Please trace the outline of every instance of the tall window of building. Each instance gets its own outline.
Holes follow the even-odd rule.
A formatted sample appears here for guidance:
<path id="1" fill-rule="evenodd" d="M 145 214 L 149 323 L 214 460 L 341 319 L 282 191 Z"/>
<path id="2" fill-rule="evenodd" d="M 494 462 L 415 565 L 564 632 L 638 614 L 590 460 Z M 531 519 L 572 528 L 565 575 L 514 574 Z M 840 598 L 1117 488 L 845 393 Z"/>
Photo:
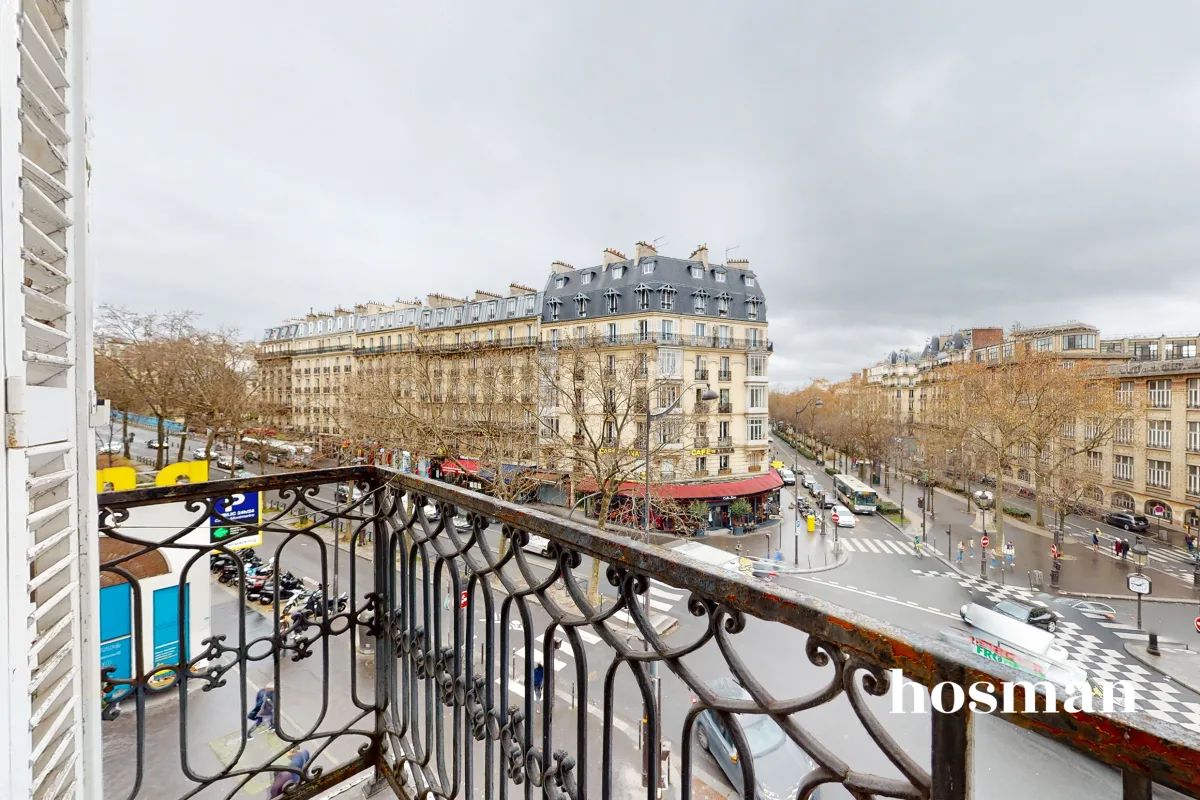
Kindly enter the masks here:
<path id="1" fill-rule="evenodd" d="M 1037 339 L 1035 343 L 1035 350 L 1038 352 L 1047 352 L 1053 350 L 1053 337 L 1043 337 Z"/>
<path id="2" fill-rule="evenodd" d="M 1063 350 L 1090 350 L 1095 349 L 1095 344 L 1096 338 L 1094 334 L 1074 334 L 1063 336 Z"/>
<path id="3" fill-rule="evenodd" d="M 498 308 L 498 303 L 494 300 L 488 303 L 487 308 L 487 320 L 495 320 Z"/>
<path id="4" fill-rule="evenodd" d="M 525 343 L 528 344 L 533 342 L 533 328 L 532 324 L 527 324 L 525 327 Z"/>
<path id="5" fill-rule="evenodd" d="M 707 475 L 707 464 L 706 457 L 697 457 L 695 463 L 695 470 L 698 475 Z"/>
<path id="6" fill-rule="evenodd" d="M 693 323 L 693 335 L 696 340 L 695 344 L 702 345 L 708 342 L 703 341 L 707 335 L 707 325 L 704 323 Z"/>
<path id="7" fill-rule="evenodd" d="M 1152 380 L 1147 382 L 1148 396 L 1150 407 L 1155 408 L 1171 408 L 1171 380 L 1159 380 Z"/>
<path id="8" fill-rule="evenodd" d="M 722 356 L 719 361 L 719 378 L 722 380 L 729 380 L 731 376 L 730 363 L 730 357 Z"/>
<path id="9" fill-rule="evenodd" d="M 662 338 L 661 341 L 664 343 L 675 343 L 675 339 L 674 320 L 662 319 L 660 322 Z"/>
<path id="10" fill-rule="evenodd" d="M 616 292 L 611 290 L 605 293 L 606 302 L 606 306 L 608 313 L 617 313 L 619 306 L 619 294 Z"/>
<path id="11" fill-rule="evenodd" d="M 765 440 L 765 419 L 761 417 L 752 417 L 747 419 L 747 440 L 755 442 Z"/>
<path id="12" fill-rule="evenodd" d="M 1188 465 L 1188 476 L 1187 493 L 1190 495 L 1200 495 L 1200 465 Z"/>
<path id="13" fill-rule="evenodd" d="M 700 266 L 690 266 L 689 268 L 690 276 L 693 278 L 703 278 L 703 268 Z"/>
<path id="14" fill-rule="evenodd" d="M 719 392 L 719 406 L 723 409 L 727 409 L 731 407 L 730 392 L 729 388 L 722 388 Z"/>
<path id="15" fill-rule="evenodd" d="M 661 377 L 670 378 L 677 378 L 681 377 L 681 360 L 682 356 L 680 351 L 668 349 L 660 349 L 658 355 L 658 370 Z"/>
<path id="16" fill-rule="evenodd" d="M 1122 381 L 1118 384 L 1117 397 L 1117 402 L 1124 405 L 1128 405 L 1132 404 L 1134 397 L 1134 381 Z"/>
<path id="17" fill-rule="evenodd" d="M 1171 485 L 1171 465 L 1169 461 L 1154 460 L 1147 460 L 1147 477 L 1146 482 L 1148 487 L 1152 487 L 1165 489 L 1169 489 Z"/>
<path id="18" fill-rule="evenodd" d="M 1172 360 L 1194 358 L 1196 357 L 1196 341 L 1173 341 L 1167 343 L 1166 358 Z"/>
<path id="19" fill-rule="evenodd" d="M 641 264 L 641 271 L 643 275 L 652 274 L 654 270 L 654 266 L 655 262 L 651 261 L 647 261 Z"/>
<path id="20" fill-rule="evenodd" d="M 536 299 L 535 295 L 530 294 L 526 296 L 526 313 L 532 313 L 535 311 Z"/>
<path id="21" fill-rule="evenodd" d="M 559 276 L 555 278 L 555 288 L 560 289 L 564 288 L 568 279 L 564 276 Z"/>
<path id="22" fill-rule="evenodd" d="M 719 444 L 723 442 L 727 444 L 730 438 L 730 423 L 726 420 L 718 422 L 718 434 Z"/>
<path id="23" fill-rule="evenodd" d="M 729 312 L 729 305 L 730 299 L 728 295 L 720 295 L 718 298 L 718 316 L 727 317 Z"/>
<path id="24" fill-rule="evenodd" d="M 750 349 L 756 349 L 759 347 L 761 342 L 759 329 L 753 328 L 747 328 L 747 344 Z"/>
<path id="25" fill-rule="evenodd" d="M 586 317 L 587 309 L 586 311 L 587 297 L 583 295 L 579 295 L 574 298 L 576 307 L 576 315 L 579 317 Z"/>
<path id="26" fill-rule="evenodd" d="M 1147 426 L 1147 446 L 1159 449 L 1170 449 L 1171 445 L 1171 424 L 1170 420 L 1149 420 Z"/>
<path id="27" fill-rule="evenodd" d="M 717 343 L 719 347 L 726 348 L 731 347 L 732 331 L 731 326 L 725 325 L 717 326 Z"/>
<path id="28" fill-rule="evenodd" d="M 703 291 L 698 291 L 693 296 L 693 308 L 695 313 L 703 314 L 707 313 L 707 294 Z"/>
<path id="29" fill-rule="evenodd" d="M 1089 468 L 1093 473 L 1098 475 L 1102 473 L 1103 469 L 1103 454 L 1098 451 L 1089 451 L 1088 456 Z"/>
<path id="30" fill-rule="evenodd" d="M 674 289 L 668 286 L 661 289 L 661 308 L 664 310 L 673 310 L 676 293 Z"/>
<path id="31" fill-rule="evenodd" d="M 552 348 L 557 349 L 559 344 L 559 329 L 551 329 L 549 332 L 549 338 L 550 344 Z"/>
<path id="32" fill-rule="evenodd" d="M 607 342 L 611 344 L 617 342 L 618 330 L 618 323 L 614 322 L 611 322 L 606 325 L 605 337 Z"/>
<path id="33" fill-rule="evenodd" d="M 1191 452 L 1200 452 L 1200 422 L 1194 421 L 1189 421 L 1187 433 L 1187 450 Z"/>
<path id="34" fill-rule="evenodd" d="M 747 301 L 747 318 L 751 320 L 758 320 L 758 300 L 753 298 Z"/>
<path id="35" fill-rule="evenodd" d="M 514 343 L 514 326 L 508 326 L 507 333 L 508 344 L 511 345 Z"/>
<path id="36" fill-rule="evenodd" d="M 507 305 L 507 311 L 510 316 L 516 313 L 517 305 L 517 301 L 515 297 L 512 297 L 507 300 L 506 307 Z"/>
<path id="37" fill-rule="evenodd" d="M 581 274 L 581 284 L 591 284 L 593 274 L 590 272 L 586 272 Z"/>
<path id="38" fill-rule="evenodd" d="M 1146 342 L 1144 343 L 1133 343 L 1131 351 L 1132 359 L 1136 361 L 1154 361 L 1158 360 L 1158 342 Z"/>
<path id="39" fill-rule="evenodd" d="M 626 268 L 622 265 L 614 265 L 612 268 L 612 272 L 613 278 L 618 279 L 622 278 Z"/>
<path id="40" fill-rule="evenodd" d="M 1012 358 L 1014 354 L 1014 343 L 1010 342 L 1003 344 L 1001 350 L 1002 358 Z"/>
<path id="41" fill-rule="evenodd" d="M 714 278 L 716 282 L 722 283 L 726 283 L 726 273 L 722 271 L 718 270 L 714 272 Z"/>
<path id="42" fill-rule="evenodd" d="M 635 290 L 635 294 L 638 310 L 647 310 L 650 306 L 649 296 L 650 290 L 645 287 L 640 287 Z"/>
<path id="43" fill-rule="evenodd" d="M 672 383 L 659 385 L 658 392 L 658 408 L 666 408 L 672 405 L 679 397 L 679 385 Z"/>
<path id="44" fill-rule="evenodd" d="M 719 471 L 723 474 L 728 474 L 730 471 L 730 457 L 727 455 L 721 455 L 719 458 Z"/>
<path id="45" fill-rule="evenodd" d="M 1187 384 L 1187 408 L 1200 408 L 1200 378 L 1189 378 Z"/>
<path id="46" fill-rule="evenodd" d="M 748 409 L 762 409 L 767 407 L 767 387 L 759 385 L 749 387 L 749 396 Z"/>
<path id="47" fill-rule="evenodd" d="M 649 320 L 641 319 L 643 320 L 638 320 L 637 325 L 638 338 L 640 342 L 645 342 L 649 340 Z"/>

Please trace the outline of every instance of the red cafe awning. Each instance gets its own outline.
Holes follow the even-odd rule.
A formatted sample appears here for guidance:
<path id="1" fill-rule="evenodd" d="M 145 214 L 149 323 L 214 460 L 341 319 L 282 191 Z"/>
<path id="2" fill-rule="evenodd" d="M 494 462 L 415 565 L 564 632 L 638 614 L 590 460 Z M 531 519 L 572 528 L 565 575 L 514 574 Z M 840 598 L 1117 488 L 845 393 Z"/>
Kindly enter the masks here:
<path id="1" fill-rule="evenodd" d="M 747 497 L 775 490 L 783 486 L 783 480 L 773 468 L 763 475 L 736 481 L 713 483 L 675 484 L 651 484 L 651 497 L 662 497 L 683 500 L 715 500 L 725 498 Z M 626 482 L 621 485 L 620 494 L 630 496 L 641 496 L 645 493 L 643 484 L 635 482 Z M 578 490 L 585 493 L 596 491 L 594 481 L 586 480 L 580 482 Z"/>
<path id="2" fill-rule="evenodd" d="M 443 475 L 458 474 L 477 474 L 479 471 L 479 464 L 476 459 L 464 458 L 458 458 L 456 459 L 448 459 L 442 462 L 440 469 Z"/>

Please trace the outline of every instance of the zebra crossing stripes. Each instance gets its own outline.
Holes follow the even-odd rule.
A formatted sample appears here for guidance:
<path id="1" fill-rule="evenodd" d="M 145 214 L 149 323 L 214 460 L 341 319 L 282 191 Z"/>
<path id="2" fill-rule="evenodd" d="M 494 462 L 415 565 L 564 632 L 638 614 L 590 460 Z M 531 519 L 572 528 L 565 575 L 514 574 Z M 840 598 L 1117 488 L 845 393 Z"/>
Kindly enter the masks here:
<path id="1" fill-rule="evenodd" d="M 849 552 L 873 554 L 902 555 L 915 555 L 915 551 L 911 543 L 877 538 L 873 539 L 867 538 L 840 537 L 839 541 L 843 548 Z"/>

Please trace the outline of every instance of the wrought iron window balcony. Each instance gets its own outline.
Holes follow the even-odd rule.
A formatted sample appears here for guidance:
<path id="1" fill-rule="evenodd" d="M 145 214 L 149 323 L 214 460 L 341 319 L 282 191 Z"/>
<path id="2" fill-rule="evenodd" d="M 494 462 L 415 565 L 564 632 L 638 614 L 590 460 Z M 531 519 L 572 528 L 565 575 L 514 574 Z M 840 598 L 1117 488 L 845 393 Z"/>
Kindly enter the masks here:
<path id="1" fill-rule="evenodd" d="M 101 594 L 114 591 L 129 602 L 102 610 L 104 795 L 121 799 L 261 796 L 272 782 L 296 778 L 286 798 L 313 798 L 362 773 L 395 797 L 500 798 L 532 795 L 562 800 L 654 795 L 663 769 L 684 798 L 692 797 L 696 741 L 707 720 L 724 719 L 738 753 L 742 797 L 759 797 L 746 723 L 766 714 L 801 765 L 783 795 L 806 798 L 826 784 L 841 784 L 851 795 L 958 800 L 972 796 L 973 712 L 928 711 L 929 749 L 892 734 L 878 698 L 895 691 L 893 667 L 917 685 L 966 687 L 1032 678 L 941 641 L 908 633 L 782 585 L 711 567 L 658 546 L 388 468 L 366 465 L 105 493 L 99 496 Z M 1018 684 L 1015 712 L 995 715 L 1121 772 L 1126 798 L 1149 797 L 1152 781 L 1198 797 L 1200 741 L 1195 734 L 1145 715 L 1028 712 Z M 283 588 L 272 588 L 264 603 L 247 601 L 255 588 L 246 548 L 261 536 L 260 559 L 322 586 L 333 601 L 292 615 Z M 650 578 L 687 596 L 677 632 L 660 634 L 650 602 Z M 649 789 L 636 784 L 642 767 L 636 724 L 622 718 L 630 706 L 645 716 L 644 740 L 673 742 L 669 760 L 645 759 Z M 875 749 L 875 762 L 895 765 L 882 775 L 852 769 L 839 747 L 844 730 Z M 784 659 L 789 646 L 800 647 L 781 687 L 758 678 L 764 658 Z M 808 725 L 819 707 L 840 734 L 824 742 Z M 742 700 L 715 691 L 711 678 L 735 675 Z M 533 535 L 545 540 L 550 565 L 525 553 Z M 538 698 L 532 652 L 550 665 Z M 240 513 L 253 495 L 263 501 L 262 520 Z M 601 586 L 589 587 L 592 560 L 600 564 Z"/>

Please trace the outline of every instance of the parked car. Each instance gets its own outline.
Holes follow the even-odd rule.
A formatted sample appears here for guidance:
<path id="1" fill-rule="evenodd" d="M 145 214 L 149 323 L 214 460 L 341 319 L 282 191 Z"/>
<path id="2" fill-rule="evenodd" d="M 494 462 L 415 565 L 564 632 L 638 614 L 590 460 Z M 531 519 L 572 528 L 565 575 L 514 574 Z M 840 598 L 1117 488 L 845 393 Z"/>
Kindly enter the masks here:
<path id="1" fill-rule="evenodd" d="M 1146 531 L 1149 527 L 1149 520 L 1145 516 L 1124 511 L 1104 513 L 1101 518 L 1102 522 L 1115 527 L 1122 528 L 1127 531 L 1138 532 Z"/>
<path id="2" fill-rule="evenodd" d="M 147 447 L 153 449 L 165 449 L 169 447 L 168 441 L 160 441 L 157 439 L 149 439 L 145 442 Z"/>
<path id="3" fill-rule="evenodd" d="M 994 606 L 993 610 L 1029 625 L 1041 628 L 1051 633 L 1055 632 L 1058 626 L 1058 621 L 1062 618 L 1060 614 L 1045 606 L 1028 605 L 1007 600 L 999 602 Z"/>
<path id="4" fill-rule="evenodd" d="M 529 540 L 521 549 L 545 557 L 550 556 L 550 543 L 548 539 L 534 534 L 529 534 Z"/>
<path id="5" fill-rule="evenodd" d="M 196 460 L 204 460 L 205 458 L 206 452 L 204 447 L 197 447 L 192 452 L 192 457 Z M 208 457 L 209 460 L 217 459 L 219 454 L 214 450 Z"/>
<path id="6" fill-rule="evenodd" d="M 268 464 L 280 464 L 280 458 L 278 454 L 273 453 L 269 453 L 266 457 L 265 462 Z"/>
<path id="7" fill-rule="evenodd" d="M 777 470 L 779 475 L 782 480 L 784 485 L 791 486 L 796 485 L 797 481 L 795 473 L 785 467 Z"/>
<path id="8" fill-rule="evenodd" d="M 349 486 L 345 484 L 339 484 L 335 490 L 335 500 L 340 503 L 357 502 L 362 499 L 363 493 L 359 487 L 354 487 L 352 493 Z"/>
<path id="9" fill-rule="evenodd" d="M 816 478 L 810 474 L 806 473 L 801 478 L 801 484 L 811 491 L 817 486 Z"/>
<path id="10" fill-rule="evenodd" d="M 121 454 L 123 449 L 123 443 L 119 441 L 112 441 L 105 443 L 99 443 L 97 447 L 97 454 L 110 454 L 114 455 Z"/>
<path id="11" fill-rule="evenodd" d="M 832 506 L 832 515 L 837 517 L 836 525 L 840 528 L 853 528 L 856 524 L 856 519 L 854 515 L 848 508 L 843 505 L 834 503 Z"/>
<path id="12" fill-rule="evenodd" d="M 232 459 L 232 460 L 227 456 L 220 456 L 217 461 L 217 466 L 226 470 L 239 470 L 244 468 L 245 464 L 240 458 Z"/>
<path id="13" fill-rule="evenodd" d="M 1080 600 L 1068 597 L 1052 597 L 1051 601 L 1057 604 L 1066 606 L 1094 618 L 1098 617 L 1115 622 L 1117 613 L 1113 607 L 1105 603 L 1089 600 Z"/>
<path id="14" fill-rule="evenodd" d="M 771 717 L 761 714 L 736 714 L 735 718 L 751 751 L 739 754 L 743 758 L 748 755 L 752 759 L 755 779 L 755 797 L 744 799 L 795 797 L 801 779 L 816 767 L 812 761 L 785 733 Z M 717 714 L 707 710 L 698 715 L 696 730 L 697 742 L 700 748 L 709 752 L 737 792 L 741 793 L 743 785 L 741 759 L 735 747 L 733 737 Z M 739 700 L 751 700 L 750 696 L 743 687 L 730 680 L 722 679 L 707 684 L 718 697 Z M 817 798 L 820 791 L 814 791 L 809 797 Z"/>

